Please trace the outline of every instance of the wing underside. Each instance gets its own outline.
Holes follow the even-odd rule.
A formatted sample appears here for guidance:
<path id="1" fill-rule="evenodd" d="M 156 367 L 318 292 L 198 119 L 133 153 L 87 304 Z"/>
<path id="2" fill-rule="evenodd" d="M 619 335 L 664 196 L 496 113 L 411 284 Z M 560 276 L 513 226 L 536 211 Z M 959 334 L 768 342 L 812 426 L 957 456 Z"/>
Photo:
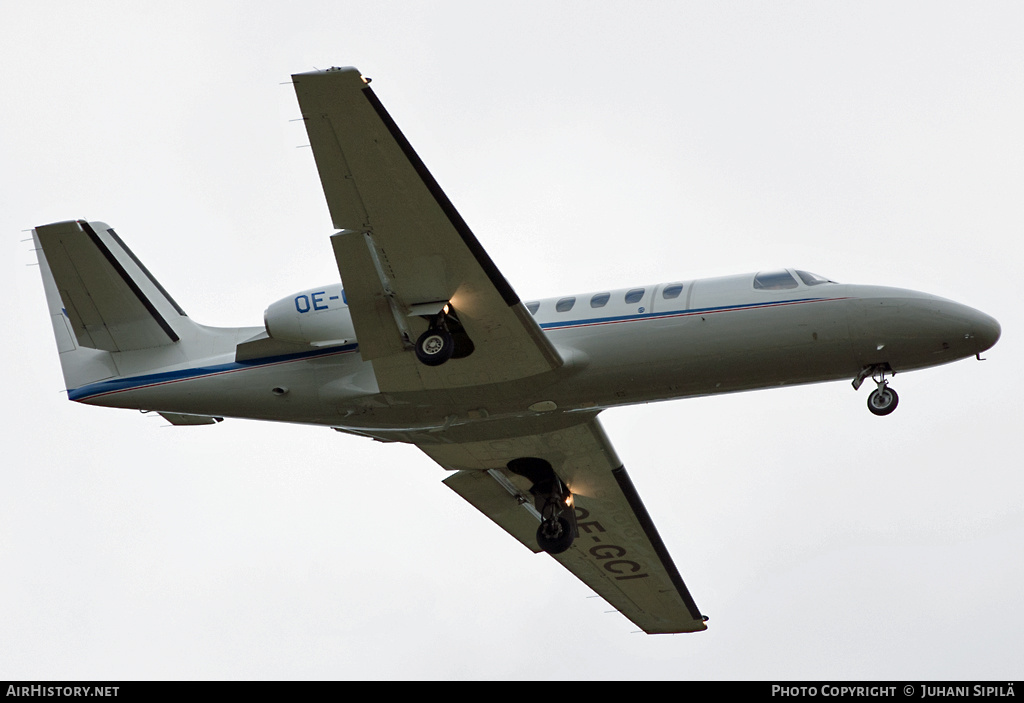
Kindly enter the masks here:
<path id="1" fill-rule="evenodd" d="M 537 457 L 547 460 L 573 493 L 579 535 L 567 552 L 552 556 L 647 634 L 689 632 L 707 629 L 704 621 L 627 473 L 610 444 L 595 416 L 572 426 L 538 434 L 455 444 L 419 445 L 422 450 L 447 469 L 457 471 L 444 482 L 533 552 L 541 551 L 535 536 L 540 520 L 529 493 L 530 482 L 507 469 L 508 462 L 519 457 Z"/>

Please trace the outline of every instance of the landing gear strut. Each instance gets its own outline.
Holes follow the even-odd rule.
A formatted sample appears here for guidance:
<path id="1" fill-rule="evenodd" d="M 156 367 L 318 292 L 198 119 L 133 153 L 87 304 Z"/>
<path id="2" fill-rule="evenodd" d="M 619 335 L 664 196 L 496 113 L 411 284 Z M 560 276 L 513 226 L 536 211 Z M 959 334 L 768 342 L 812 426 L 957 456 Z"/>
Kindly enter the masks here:
<path id="1" fill-rule="evenodd" d="M 536 508 L 541 515 L 541 522 L 536 535 L 538 544 L 543 551 L 553 555 L 562 553 L 569 549 L 578 533 L 571 492 L 554 472 L 549 462 L 540 458 L 524 457 L 510 461 L 507 465 L 509 470 L 525 477 L 533 482 L 530 492 L 534 496 Z"/>
<path id="2" fill-rule="evenodd" d="M 884 416 L 893 412 L 897 407 L 899 400 L 897 392 L 889 387 L 886 378 L 886 374 L 892 371 L 887 364 L 864 368 L 852 384 L 856 390 L 866 378 L 870 374 L 877 387 L 870 394 L 867 401 L 867 405 L 871 413 L 877 416 Z"/>

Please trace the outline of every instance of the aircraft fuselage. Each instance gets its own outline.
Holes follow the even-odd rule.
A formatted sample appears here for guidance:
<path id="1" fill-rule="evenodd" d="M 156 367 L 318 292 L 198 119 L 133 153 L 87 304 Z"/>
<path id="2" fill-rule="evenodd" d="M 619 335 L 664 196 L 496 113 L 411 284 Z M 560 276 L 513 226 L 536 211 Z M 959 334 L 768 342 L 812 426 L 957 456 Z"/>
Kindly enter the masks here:
<path id="1" fill-rule="evenodd" d="M 947 363 L 979 354 L 998 340 L 999 323 L 984 313 L 939 297 L 897 288 L 833 283 L 799 284 L 784 290 L 755 289 L 753 274 L 550 299 L 528 304 L 541 327 L 560 353 L 565 364 L 555 371 L 511 383 L 490 383 L 483 378 L 472 384 L 420 392 L 380 392 L 371 363 L 361 360 L 356 339 L 334 346 L 237 362 L 234 344 L 260 329 L 207 330 L 220 341 L 217 351 L 201 363 L 170 364 L 165 371 L 87 384 L 69 391 L 72 399 L 92 404 L 169 412 L 320 424 L 386 439 L 409 441 L 440 432 L 456 437 L 462 424 L 492 425 L 494 436 L 501 436 L 501 419 L 565 412 L 586 412 L 614 406 L 832 380 L 851 380 L 867 367 L 876 366 L 899 372 Z M 333 316 L 342 328 L 347 314 L 341 297 L 324 288 L 284 299 L 300 319 Z M 118 369 L 130 368 L 132 352 L 110 353 Z"/>

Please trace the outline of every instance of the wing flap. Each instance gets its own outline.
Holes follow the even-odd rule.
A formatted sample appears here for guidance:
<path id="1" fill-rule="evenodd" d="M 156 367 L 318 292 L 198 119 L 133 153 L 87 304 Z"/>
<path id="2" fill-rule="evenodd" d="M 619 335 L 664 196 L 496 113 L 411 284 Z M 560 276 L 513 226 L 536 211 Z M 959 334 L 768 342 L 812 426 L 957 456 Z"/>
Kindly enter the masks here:
<path id="1" fill-rule="evenodd" d="M 402 353 L 405 349 L 403 330 L 399 325 L 385 286 L 377 272 L 364 235 L 362 231 L 347 230 L 331 236 L 331 241 L 342 280 L 345 286 L 347 302 L 359 343 L 359 348 L 363 359 L 369 361 Z"/>
<path id="2" fill-rule="evenodd" d="M 445 468 L 458 471 L 444 482 L 533 552 L 540 551 L 535 537 L 540 520 L 529 493 L 529 480 L 507 470 L 507 462 L 519 457 L 537 457 L 547 460 L 573 493 L 579 535 L 568 551 L 552 557 L 648 634 L 690 632 L 706 629 L 705 622 L 626 472 L 595 417 L 581 416 L 579 423 L 545 432 L 457 443 L 418 446 Z"/>
<path id="3" fill-rule="evenodd" d="M 511 482 L 506 475 L 498 471 L 460 470 L 443 481 L 443 482 L 516 539 L 534 552 L 540 552 L 535 536 L 539 520 L 535 510 L 529 508 L 531 499 L 528 492 L 522 491 Z"/>

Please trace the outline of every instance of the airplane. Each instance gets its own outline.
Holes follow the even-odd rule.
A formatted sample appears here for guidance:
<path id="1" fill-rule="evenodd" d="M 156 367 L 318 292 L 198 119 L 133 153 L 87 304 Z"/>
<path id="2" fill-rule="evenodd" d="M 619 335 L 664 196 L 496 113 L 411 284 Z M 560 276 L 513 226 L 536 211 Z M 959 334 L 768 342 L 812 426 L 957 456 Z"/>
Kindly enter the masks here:
<path id="1" fill-rule="evenodd" d="M 266 307 L 263 327 L 216 328 L 194 323 L 112 228 L 101 222 L 74 220 L 38 226 L 33 234 L 68 398 L 83 404 L 157 412 L 174 425 L 205 425 L 238 418 L 310 424 L 385 442 L 411 443 L 451 474 L 443 482 L 527 548 L 550 555 L 647 634 L 705 631 L 706 623 L 598 418 L 603 409 L 647 402 L 827 381 L 874 382 L 866 404 L 876 416 L 891 414 L 899 400 L 888 380 L 895 374 L 977 356 L 998 342 L 999 322 L 978 310 L 932 295 L 898 288 L 841 283 L 798 269 L 768 270 L 742 275 L 672 282 L 523 302 L 473 234 L 358 70 L 348 67 L 297 73 L 292 79 L 335 230 L 330 240 L 341 280 L 286 296 Z"/>

